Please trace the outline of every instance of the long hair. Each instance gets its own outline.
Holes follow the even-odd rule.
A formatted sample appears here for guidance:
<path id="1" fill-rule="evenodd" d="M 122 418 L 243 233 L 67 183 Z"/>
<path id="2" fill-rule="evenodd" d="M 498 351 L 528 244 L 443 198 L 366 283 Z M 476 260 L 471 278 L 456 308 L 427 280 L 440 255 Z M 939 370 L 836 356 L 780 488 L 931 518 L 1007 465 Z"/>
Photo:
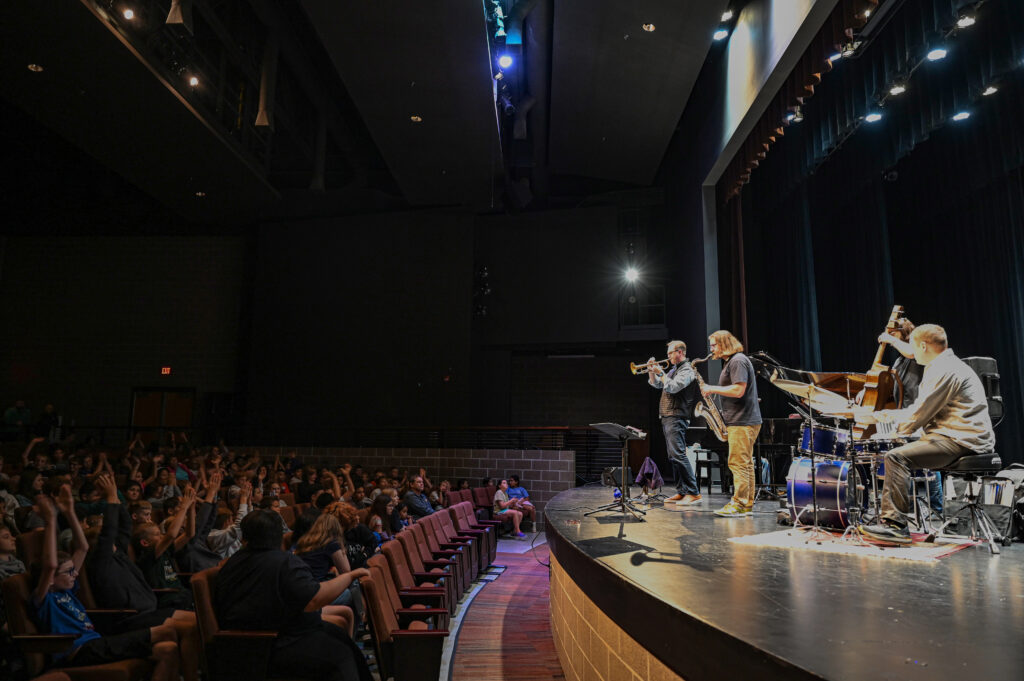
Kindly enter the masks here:
<path id="1" fill-rule="evenodd" d="M 387 506 L 392 502 L 390 495 L 380 494 L 374 501 L 367 517 L 367 525 L 372 528 L 372 518 L 375 516 L 380 518 L 385 531 L 390 535 L 391 526 L 390 515 L 387 510 Z"/>
<path id="2" fill-rule="evenodd" d="M 303 535 L 296 546 L 296 554 L 302 554 L 311 552 L 324 547 L 333 541 L 344 544 L 343 531 L 337 518 L 329 513 L 321 513 L 307 533 Z"/>
<path id="3" fill-rule="evenodd" d="M 347 531 L 359 524 L 359 515 L 357 510 L 352 506 L 345 502 L 336 501 L 329 504 L 323 511 L 325 514 L 332 515 L 338 520 L 343 531 Z"/>
<path id="4" fill-rule="evenodd" d="M 726 330 L 720 330 L 713 333 L 709 336 L 709 341 L 713 340 L 716 344 L 718 348 L 718 354 L 723 357 L 728 357 L 743 351 L 744 348 L 741 342 L 730 332 Z"/>

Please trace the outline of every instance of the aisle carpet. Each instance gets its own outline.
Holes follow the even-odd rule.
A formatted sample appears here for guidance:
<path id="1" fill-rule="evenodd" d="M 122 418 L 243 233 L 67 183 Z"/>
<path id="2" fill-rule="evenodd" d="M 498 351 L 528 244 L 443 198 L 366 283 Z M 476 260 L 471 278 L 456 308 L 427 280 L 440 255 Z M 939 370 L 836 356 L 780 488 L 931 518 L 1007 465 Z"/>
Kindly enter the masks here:
<path id="1" fill-rule="evenodd" d="M 451 668 L 451 681 L 527 681 L 564 678 L 554 647 L 549 618 L 549 569 L 544 563 L 550 562 L 548 545 L 541 544 L 535 550 L 519 554 L 499 551 L 495 564 L 507 566 L 503 573 L 478 593 L 465 614 L 458 633 Z"/>

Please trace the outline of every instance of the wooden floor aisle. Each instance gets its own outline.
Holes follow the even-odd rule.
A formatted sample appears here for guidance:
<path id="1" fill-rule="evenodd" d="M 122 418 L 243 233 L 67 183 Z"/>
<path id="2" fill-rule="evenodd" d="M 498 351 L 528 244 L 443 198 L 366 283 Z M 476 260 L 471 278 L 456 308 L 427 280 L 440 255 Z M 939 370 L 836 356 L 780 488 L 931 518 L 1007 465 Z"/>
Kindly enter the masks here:
<path id="1" fill-rule="evenodd" d="M 473 601 L 463 621 L 452 662 L 452 681 L 532 681 L 544 679 L 565 679 L 554 648 L 549 619 L 549 569 L 536 561 L 549 562 L 548 546 L 540 545 L 535 551 L 522 554 L 498 553 L 496 564 L 506 565 L 508 569 L 479 593 Z"/>

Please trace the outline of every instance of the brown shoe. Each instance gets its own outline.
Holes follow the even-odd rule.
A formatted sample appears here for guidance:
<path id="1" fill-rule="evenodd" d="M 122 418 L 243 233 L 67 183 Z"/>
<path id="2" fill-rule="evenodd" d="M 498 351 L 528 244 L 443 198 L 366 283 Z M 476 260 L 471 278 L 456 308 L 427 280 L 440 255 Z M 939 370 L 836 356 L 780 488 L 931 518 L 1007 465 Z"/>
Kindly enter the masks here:
<path id="1" fill-rule="evenodd" d="M 699 495 L 689 495 L 684 496 L 681 500 L 676 503 L 681 506 L 689 505 L 700 505 L 702 502 L 702 496 L 698 494 Z"/>
<path id="2" fill-rule="evenodd" d="M 666 501 L 669 502 L 677 502 L 683 499 L 683 495 L 677 493 L 677 494 L 667 498 Z"/>

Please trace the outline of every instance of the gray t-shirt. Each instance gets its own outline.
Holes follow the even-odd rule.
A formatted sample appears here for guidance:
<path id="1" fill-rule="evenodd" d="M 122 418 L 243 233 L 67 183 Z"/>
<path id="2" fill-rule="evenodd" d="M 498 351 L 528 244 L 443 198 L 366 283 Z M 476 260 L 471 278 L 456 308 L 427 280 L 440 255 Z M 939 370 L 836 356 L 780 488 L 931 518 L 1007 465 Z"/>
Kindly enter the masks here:
<path id="1" fill-rule="evenodd" d="M 727 386 L 739 383 L 746 383 L 746 389 L 744 395 L 739 398 L 733 398 L 721 396 L 722 416 L 727 426 L 737 426 L 758 425 L 762 423 L 758 400 L 755 369 L 749 358 L 744 353 L 736 353 L 726 361 L 721 372 L 719 382 L 719 386 Z"/>

